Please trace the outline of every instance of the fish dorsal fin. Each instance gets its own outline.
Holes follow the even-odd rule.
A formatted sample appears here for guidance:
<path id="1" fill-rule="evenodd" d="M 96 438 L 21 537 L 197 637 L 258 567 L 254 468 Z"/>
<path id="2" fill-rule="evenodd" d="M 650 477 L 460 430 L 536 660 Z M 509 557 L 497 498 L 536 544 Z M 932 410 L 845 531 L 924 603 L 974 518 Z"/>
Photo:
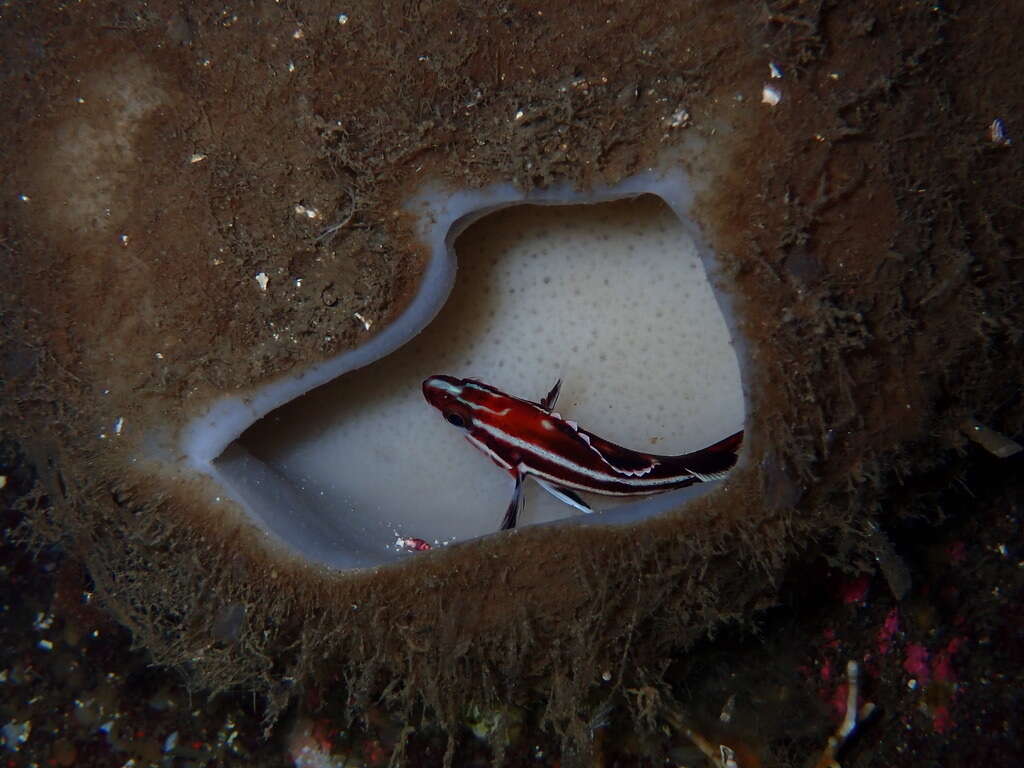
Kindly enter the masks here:
<path id="1" fill-rule="evenodd" d="M 648 455 L 627 449 L 605 440 L 591 433 L 572 425 L 579 436 L 610 468 L 624 475 L 639 477 L 646 475 L 657 466 L 658 460 Z"/>
<path id="2" fill-rule="evenodd" d="M 552 411 L 559 396 L 562 380 L 558 379 L 553 387 L 539 403 L 540 407 L 548 411 Z"/>

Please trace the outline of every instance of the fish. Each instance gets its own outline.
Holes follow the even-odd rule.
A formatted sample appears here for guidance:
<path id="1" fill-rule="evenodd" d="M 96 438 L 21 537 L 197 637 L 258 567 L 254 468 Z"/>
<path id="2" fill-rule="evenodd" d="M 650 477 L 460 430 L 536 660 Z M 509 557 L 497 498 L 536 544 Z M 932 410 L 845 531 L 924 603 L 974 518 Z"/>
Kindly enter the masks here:
<path id="1" fill-rule="evenodd" d="M 669 456 L 638 452 L 607 441 L 554 411 L 561 389 L 561 378 L 539 402 L 515 397 L 477 379 L 435 374 L 422 381 L 423 396 L 451 425 L 464 431 L 466 439 L 514 478 L 513 495 L 499 529 L 514 529 L 523 507 L 524 482 L 530 477 L 558 500 L 586 514 L 593 511 L 577 491 L 610 496 L 636 496 L 654 494 L 724 478 L 736 462 L 743 438 L 743 429 L 707 447 L 691 453 Z"/>

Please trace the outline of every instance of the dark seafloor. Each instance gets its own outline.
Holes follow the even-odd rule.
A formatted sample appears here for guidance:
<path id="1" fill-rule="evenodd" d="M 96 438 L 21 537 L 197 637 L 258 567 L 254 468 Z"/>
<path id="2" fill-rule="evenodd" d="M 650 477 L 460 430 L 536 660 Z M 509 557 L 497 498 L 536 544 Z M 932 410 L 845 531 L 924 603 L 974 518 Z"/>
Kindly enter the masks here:
<path id="1" fill-rule="evenodd" d="M 1000 461 L 975 448 L 970 472 L 930 478 L 908 490 L 907 502 L 939 514 L 938 525 L 921 516 L 890 532 L 894 560 L 880 565 L 864 562 L 862 574 L 839 572 L 823 561 L 791 574 L 781 605 L 762 616 L 757 635 L 722 633 L 682 658 L 666 659 L 666 673 L 689 725 L 712 742 L 731 746 L 737 765 L 813 765 L 846 711 L 845 663 L 861 662 L 861 699 L 877 706 L 839 756 L 843 768 L 874 766 L 1012 766 L 1024 764 L 1021 724 L 1024 707 L 1024 551 L 1024 454 Z M 332 690 L 310 693 L 306 705 L 321 712 L 316 722 L 300 722 L 303 702 L 271 727 L 261 721 L 261 703 L 244 690 L 211 698 L 189 690 L 175 670 L 152 667 L 144 651 L 133 649 L 130 635 L 90 603 L 90 584 L 80 566 L 55 548 L 32 553 L 18 543 L 23 508 L 13 502 L 32 488 L 34 471 L 7 445 L 0 458 L 4 500 L 0 637 L 0 724 L 4 766 L 175 766 L 296 766 L 296 734 L 304 724 L 327 762 L 299 761 L 299 765 L 386 766 L 403 727 L 382 710 L 368 710 L 358 723 L 330 720 Z M 657 717 L 640 733 L 620 727 L 612 700 L 602 720 L 593 723 L 594 766 L 698 766 L 710 764 L 688 738 Z M 529 726 L 530 713 L 522 713 L 523 721 L 505 757 L 509 766 L 559 766 L 558 741 Z M 428 724 L 414 723 L 404 764 L 441 766 L 447 736 Z M 492 760 L 485 733 L 486 713 L 469 713 L 455 766 L 487 766 Z M 913 583 L 903 600 L 895 599 L 891 587 L 907 574 Z M 634 689 L 625 695 L 643 697 L 654 692 Z"/>
<path id="2" fill-rule="evenodd" d="M 753 619 L 758 631 L 722 631 L 681 655 L 664 659 L 664 677 L 683 710 L 659 700 L 653 688 L 629 688 L 610 696 L 591 725 L 595 766 L 703 766 L 710 762 L 676 726 L 683 721 L 714 745 L 729 744 L 739 765 L 814 765 L 845 712 L 844 666 L 852 659 L 861 663 L 862 699 L 877 706 L 838 759 L 843 766 L 1016 766 L 1024 763 L 1021 741 L 1024 553 L 1021 541 L 1024 458 L 998 460 L 972 444 L 946 474 L 907 477 L 903 495 L 893 493 L 884 519 L 895 521 L 879 534 L 879 564 L 844 556 L 844 571 L 817 556 L 819 542 L 807 541 L 797 566 L 787 573 L 779 605 Z M 325 756 L 322 765 L 387 765 L 406 726 L 412 729 L 403 765 L 440 766 L 448 737 L 428 721 L 398 722 L 380 706 L 364 709 L 357 723 L 342 720 L 344 690 L 309 689 L 274 723 L 264 722 L 265 703 L 247 689 L 215 696 L 185 687 L 186 672 L 155 666 L 124 629 L 97 608 L 85 570 L 58 548 L 36 548 L 22 520 L 50 504 L 34 483 L 34 469 L 14 447 L 3 443 L 0 458 L 4 502 L 0 639 L 0 752 L 5 766 L 293 766 L 298 731 Z M 1015 79 L 999 80 L 1014 67 L 994 55 L 979 84 L 952 78 L 962 62 L 983 61 L 1012 2 L 988 4 L 891 4 L 909 11 L 928 6 L 952 19 L 985 18 L 985 24 L 957 26 L 940 52 L 956 90 L 1013 112 L 1005 115 L 1014 146 L 995 146 L 978 126 L 968 125 L 977 142 L 956 155 L 974 186 L 956 187 L 950 208 L 967 193 L 986 216 L 990 190 L 1010 191 L 1020 138 Z M 536 708 L 503 713 L 513 723 L 505 765 L 559 765 L 559 738 L 538 726 Z M 466 712 L 455 766 L 490 765 L 489 713 Z M 935 41 L 905 39 L 906 72 L 918 72 Z M 1019 424 L 1022 400 L 1018 381 L 1014 400 L 991 405 L 1001 421 Z M 1016 235 L 1007 227 L 1006 260 L 1019 260 Z M 979 301 L 999 290 L 1016 290 L 1008 278 L 987 285 Z M 8 338 L 25 335 L 13 321 L 4 330 Z M 649 716 L 635 723 L 626 711 L 645 711 Z M 982 109 L 964 121 L 999 115 Z M 80 294 L 63 287 L 69 305 Z M 826 31 L 840 39 L 834 18 Z M 887 95 L 893 83 L 881 82 L 878 91 Z M 960 283 L 944 282 L 952 295 Z"/>

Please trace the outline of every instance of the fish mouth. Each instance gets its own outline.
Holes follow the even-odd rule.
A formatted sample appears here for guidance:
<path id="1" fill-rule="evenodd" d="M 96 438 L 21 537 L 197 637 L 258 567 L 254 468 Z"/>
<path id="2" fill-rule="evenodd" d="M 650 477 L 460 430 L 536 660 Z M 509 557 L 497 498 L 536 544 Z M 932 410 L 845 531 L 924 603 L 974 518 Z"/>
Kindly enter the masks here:
<path id="1" fill-rule="evenodd" d="M 436 370 L 471 372 L 534 401 L 550 389 L 552 374 L 567 378 L 559 405 L 563 414 L 623 445 L 664 454 L 697 450 L 744 426 L 745 413 L 738 342 L 727 296 L 713 287 L 714 257 L 688 213 L 695 197 L 688 176 L 677 168 L 665 174 L 647 173 L 583 196 L 567 186 L 524 193 L 506 184 L 471 194 L 427 187 L 408 204 L 421 220 L 420 236 L 431 252 L 418 291 L 402 314 L 358 347 L 241 397 L 224 398 L 185 429 L 180 446 L 194 468 L 212 478 L 272 543 L 316 563 L 343 571 L 401 562 L 412 555 L 396 542 L 422 538 L 438 548 L 495 533 L 512 489 L 508 477 L 436 415 L 459 392 L 463 380 Z M 651 256 L 655 265 L 646 285 L 634 281 L 643 259 L 630 252 L 629 270 L 622 269 L 626 244 L 611 256 L 609 277 L 593 281 L 593 292 L 608 290 L 607 296 L 572 299 L 574 291 L 592 279 L 591 271 L 574 265 L 559 273 L 558 256 L 492 266 L 485 257 L 463 267 L 471 282 L 455 290 L 456 239 L 482 217 L 481 226 L 518 212 L 545 220 L 544 233 L 564 219 L 582 215 L 581 237 L 595 230 L 628 231 L 628 237 L 669 247 L 669 257 Z M 621 499 L 594 497 L 595 515 L 581 515 L 530 485 L 523 524 L 592 525 L 632 523 L 665 514 L 720 485 L 716 481 L 624 504 Z M 682 323 L 670 314 L 659 327 L 648 305 L 626 319 L 599 313 L 635 309 L 636 295 L 681 281 L 665 304 L 675 306 L 703 285 L 705 303 Z M 676 380 L 690 369 L 719 371 L 687 399 Z M 651 419 L 658 406 L 678 409 L 645 431 L 630 436 L 632 412 Z M 682 340 L 714 314 L 717 330 L 691 349 Z M 493 355 L 484 330 L 495 312 L 511 325 L 497 332 L 492 343 L 505 346 Z M 672 349 L 642 357 L 643 342 L 661 333 Z M 649 379 L 666 378 L 648 394 L 631 370 L 647 368 Z M 461 302 L 483 302 L 485 295 L 497 298 L 474 307 L 472 319 L 460 319 Z M 534 366 L 519 362 L 530 349 L 543 350 Z M 489 285 L 472 285 L 477 272 L 494 278 Z M 680 425 L 685 425 L 683 443 L 671 444 Z M 643 323 L 643 335 L 622 332 Z M 580 246 L 584 260 L 597 245 Z M 596 308 L 586 323 L 579 319 Z"/>
<path id="2" fill-rule="evenodd" d="M 461 381 L 454 377 L 446 375 L 433 375 L 423 380 L 421 388 L 424 396 L 428 403 L 440 411 L 454 399 L 461 394 Z"/>

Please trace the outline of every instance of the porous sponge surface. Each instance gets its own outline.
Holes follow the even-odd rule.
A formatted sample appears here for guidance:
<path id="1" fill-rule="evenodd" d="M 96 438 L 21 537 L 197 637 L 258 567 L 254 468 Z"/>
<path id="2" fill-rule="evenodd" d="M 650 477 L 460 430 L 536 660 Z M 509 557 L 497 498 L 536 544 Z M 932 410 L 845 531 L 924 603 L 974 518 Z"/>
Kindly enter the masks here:
<path id="1" fill-rule="evenodd" d="M 420 381 L 433 373 L 475 377 L 517 396 L 538 401 L 560 377 L 564 380 L 557 411 L 603 437 L 640 451 L 669 454 L 695 450 L 743 427 L 744 410 L 737 359 L 724 318 L 696 249 L 675 213 L 657 197 L 582 206 L 517 206 L 492 213 L 471 226 L 457 241 L 458 271 L 452 294 L 433 323 L 400 350 L 271 414 L 247 441 L 248 448 L 287 476 L 310 500 L 318 515 L 328 516 L 372 551 L 394 550 L 396 538 L 414 536 L 439 545 L 496 531 L 510 495 L 512 479 L 473 447 L 422 398 Z M 521 525 L 551 520 L 577 513 L 531 485 Z M 594 498 L 595 508 L 622 501 Z"/>

